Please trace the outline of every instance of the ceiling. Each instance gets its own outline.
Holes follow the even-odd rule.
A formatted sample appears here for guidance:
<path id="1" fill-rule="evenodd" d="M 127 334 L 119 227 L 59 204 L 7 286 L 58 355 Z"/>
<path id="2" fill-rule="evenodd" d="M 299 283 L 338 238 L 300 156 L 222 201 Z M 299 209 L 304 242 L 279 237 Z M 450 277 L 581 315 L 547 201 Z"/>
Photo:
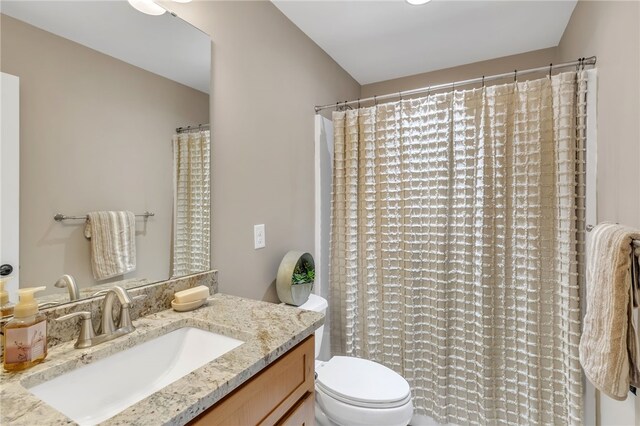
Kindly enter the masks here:
<path id="1" fill-rule="evenodd" d="M 209 94 L 211 58 L 211 41 L 209 36 L 182 20 L 167 13 L 160 16 L 150 16 L 133 9 L 125 0 L 109 1 L 17 1 L 3 0 L 0 4 L 0 12 L 138 67 Z"/>
<path id="2" fill-rule="evenodd" d="M 530 1 L 469 1 L 435 0 L 421 6 L 411 6 L 403 0 L 375 1 L 331 1 L 325 0 L 307 1 L 271 0 L 284 14 L 362 85 L 545 48 L 557 46 L 578 0 Z"/>

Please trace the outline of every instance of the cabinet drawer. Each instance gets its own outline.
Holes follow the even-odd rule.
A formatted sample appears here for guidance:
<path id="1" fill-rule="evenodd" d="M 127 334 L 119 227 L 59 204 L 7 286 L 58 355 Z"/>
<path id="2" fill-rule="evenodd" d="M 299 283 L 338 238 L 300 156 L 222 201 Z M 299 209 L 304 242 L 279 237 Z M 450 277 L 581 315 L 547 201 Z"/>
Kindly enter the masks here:
<path id="1" fill-rule="evenodd" d="M 312 335 L 223 399 L 193 420 L 190 424 L 199 426 L 206 425 L 244 426 L 251 425 L 274 425 L 288 413 L 309 392 L 313 397 L 314 387 L 314 339 Z"/>

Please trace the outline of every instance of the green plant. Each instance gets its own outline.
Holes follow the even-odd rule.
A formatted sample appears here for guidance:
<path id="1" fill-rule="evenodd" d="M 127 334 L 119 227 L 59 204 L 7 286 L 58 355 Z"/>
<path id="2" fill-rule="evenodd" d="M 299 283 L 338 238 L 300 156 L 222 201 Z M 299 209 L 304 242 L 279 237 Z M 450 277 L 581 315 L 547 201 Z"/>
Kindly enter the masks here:
<path id="1" fill-rule="evenodd" d="M 302 284 L 309 283 L 313 283 L 315 278 L 315 270 L 313 265 L 309 262 L 301 259 L 296 265 L 292 277 L 292 285 Z"/>

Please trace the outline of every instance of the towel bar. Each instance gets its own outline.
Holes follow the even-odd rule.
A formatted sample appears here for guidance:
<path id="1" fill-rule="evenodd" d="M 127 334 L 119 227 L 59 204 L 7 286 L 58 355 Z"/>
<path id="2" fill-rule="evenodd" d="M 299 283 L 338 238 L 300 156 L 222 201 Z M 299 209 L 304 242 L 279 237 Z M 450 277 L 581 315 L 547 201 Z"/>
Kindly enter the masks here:
<path id="1" fill-rule="evenodd" d="M 87 219 L 87 216 L 67 216 L 63 214 L 59 213 L 58 213 L 54 216 L 54 220 L 60 222 L 66 220 L 83 220 Z M 142 217 L 146 218 L 155 216 L 155 213 L 147 211 L 142 214 L 135 214 L 136 217 Z"/>

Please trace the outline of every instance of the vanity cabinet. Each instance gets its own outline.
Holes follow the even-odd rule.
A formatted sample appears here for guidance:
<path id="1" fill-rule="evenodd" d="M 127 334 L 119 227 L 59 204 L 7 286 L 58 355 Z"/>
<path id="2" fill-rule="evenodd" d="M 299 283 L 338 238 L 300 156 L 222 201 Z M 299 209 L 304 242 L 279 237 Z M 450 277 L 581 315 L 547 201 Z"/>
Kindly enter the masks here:
<path id="1" fill-rule="evenodd" d="M 314 410 L 315 406 L 314 383 L 314 336 L 313 334 L 224 398 L 189 423 L 194 426 L 213 426 L 222 425 L 226 426 L 269 425 L 306 426 L 315 424 Z"/>

